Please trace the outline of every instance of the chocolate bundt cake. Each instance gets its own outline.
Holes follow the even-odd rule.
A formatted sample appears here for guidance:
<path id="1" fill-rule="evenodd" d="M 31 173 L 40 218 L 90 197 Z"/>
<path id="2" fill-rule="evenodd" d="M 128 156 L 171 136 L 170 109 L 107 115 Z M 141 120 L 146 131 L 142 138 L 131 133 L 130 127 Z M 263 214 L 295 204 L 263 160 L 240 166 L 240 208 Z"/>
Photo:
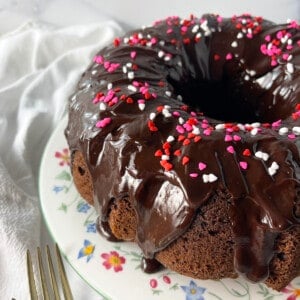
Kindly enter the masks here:
<path id="1" fill-rule="evenodd" d="M 145 255 L 144 266 L 147 271 L 155 261 L 181 274 L 202 279 L 217 279 L 242 275 L 254 282 L 260 281 L 277 290 L 287 285 L 300 272 L 300 167 L 299 146 L 300 124 L 300 26 L 294 21 L 279 25 L 261 18 L 245 14 L 226 19 L 218 15 L 191 16 L 187 19 L 172 17 L 157 22 L 152 26 L 127 33 L 124 37 L 115 39 L 112 44 L 101 50 L 81 78 L 75 92 L 69 99 L 69 121 L 65 132 L 72 155 L 72 172 L 78 192 L 98 211 L 99 231 L 109 239 L 133 241 L 139 245 Z"/>

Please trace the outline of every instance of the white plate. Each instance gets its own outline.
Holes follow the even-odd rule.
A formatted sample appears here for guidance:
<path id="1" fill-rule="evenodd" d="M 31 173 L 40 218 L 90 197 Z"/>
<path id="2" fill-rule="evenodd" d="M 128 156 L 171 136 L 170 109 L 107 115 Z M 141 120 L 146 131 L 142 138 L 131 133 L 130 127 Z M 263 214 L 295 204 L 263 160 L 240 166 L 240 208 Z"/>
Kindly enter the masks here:
<path id="1" fill-rule="evenodd" d="M 84 202 L 75 189 L 69 169 L 69 155 L 66 141 L 64 137 L 64 129 L 66 125 L 66 118 L 59 125 L 50 139 L 44 153 L 41 165 L 39 182 L 41 207 L 48 228 L 54 239 L 69 262 L 81 277 L 106 299 L 121 300 L 153 299 L 166 300 L 187 300 L 254 299 L 275 300 L 284 299 L 293 300 L 300 295 L 300 277 L 296 278 L 289 286 L 280 293 L 267 288 L 262 284 L 251 284 L 239 278 L 235 280 L 228 279 L 219 281 L 206 280 L 208 281 L 196 280 L 182 276 L 168 270 L 164 270 L 154 274 L 144 274 L 139 267 L 141 252 L 137 246 L 131 243 L 116 243 L 108 242 L 96 232 L 95 222 L 97 215 L 93 208 Z"/>

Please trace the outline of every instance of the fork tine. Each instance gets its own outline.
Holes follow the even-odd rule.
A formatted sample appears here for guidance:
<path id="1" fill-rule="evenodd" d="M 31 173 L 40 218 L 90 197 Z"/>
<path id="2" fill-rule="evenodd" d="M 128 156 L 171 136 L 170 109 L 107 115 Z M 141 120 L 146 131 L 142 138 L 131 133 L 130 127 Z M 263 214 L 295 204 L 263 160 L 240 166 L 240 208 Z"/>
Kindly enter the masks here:
<path id="1" fill-rule="evenodd" d="M 49 246 L 47 244 L 46 249 L 47 257 L 49 272 L 52 285 L 53 293 L 54 291 L 54 296 L 56 300 L 60 300 L 61 299 L 59 295 L 59 291 L 56 279 L 55 274 L 54 268 L 52 260 Z"/>
<path id="2" fill-rule="evenodd" d="M 58 264 L 58 268 L 62 284 L 63 290 L 64 295 L 65 299 L 69 300 L 73 300 L 73 298 L 69 284 L 66 274 L 62 259 L 59 249 L 57 244 L 55 244 L 56 250 L 56 255 Z"/>
<path id="3" fill-rule="evenodd" d="M 43 265 L 42 260 L 41 251 L 39 247 L 37 247 L 38 260 L 39 270 L 42 287 L 43 294 L 44 300 L 51 300 L 49 299 L 49 295 L 48 293 L 46 279 Z"/>
<path id="4" fill-rule="evenodd" d="M 31 297 L 32 300 L 38 300 L 38 297 L 35 282 L 33 270 L 32 260 L 31 257 L 30 252 L 31 251 L 27 250 L 27 271 L 29 284 L 29 288 Z"/>

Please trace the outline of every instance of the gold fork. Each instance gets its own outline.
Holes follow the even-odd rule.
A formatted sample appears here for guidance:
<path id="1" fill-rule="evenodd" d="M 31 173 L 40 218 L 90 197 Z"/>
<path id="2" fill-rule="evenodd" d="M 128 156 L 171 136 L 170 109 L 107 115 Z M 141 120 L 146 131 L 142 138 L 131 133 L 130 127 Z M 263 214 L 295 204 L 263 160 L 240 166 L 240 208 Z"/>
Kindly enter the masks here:
<path id="1" fill-rule="evenodd" d="M 43 261 L 42 260 L 42 256 L 41 249 L 37 246 L 37 251 L 38 265 L 40 281 L 42 289 L 43 296 L 45 300 L 50 300 L 50 295 L 49 291 L 53 291 L 54 299 L 59 300 L 61 299 L 59 295 L 59 290 L 54 269 L 54 266 L 52 260 L 49 246 L 47 244 L 46 248 L 48 267 L 50 277 L 50 281 L 51 289 L 49 289 L 46 278 Z M 59 276 L 61 281 L 64 297 L 67 300 L 72 300 L 73 298 L 67 278 L 62 259 L 57 243 L 55 246 L 56 250 L 56 257 L 58 269 Z M 36 286 L 36 282 L 34 277 L 32 260 L 31 255 L 29 250 L 27 250 L 27 269 L 31 299 L 33 300 L 37 300 L 38 296 Z"/>

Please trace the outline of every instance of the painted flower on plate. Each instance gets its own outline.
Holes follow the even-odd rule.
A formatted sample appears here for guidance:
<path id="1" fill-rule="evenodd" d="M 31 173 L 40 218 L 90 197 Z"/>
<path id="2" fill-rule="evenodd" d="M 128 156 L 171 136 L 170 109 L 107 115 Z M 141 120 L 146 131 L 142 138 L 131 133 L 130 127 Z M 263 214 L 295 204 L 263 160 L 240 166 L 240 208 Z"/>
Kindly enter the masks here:
<path id="1" fill-rule="evenodd" d="M 90 262 L 88 261 L 92 258 L 94 250 L 95 250 L 95 245 L 93 244 L 88 240 L 84 240 L 84 245 L 80 250 L 78 254 L 78 259 L 84 257 L 86 257 L 87 260 L 85 261 Z"/>
<path id="2" fill-rule="evenodd" d="M 83 202 L 79 202 L 77 206 L 77 211 L 83 213 L 87 213 L 87 211 L 91 208 L 90 205 L 86 204 L 88 203 Z"/>
<path id="3" fill-rule="evenodd" d="M 286 294 L 290 294 L 286 300 L 293 300 L 300 299 L 300 288 L 297 288 L 295 287 L 291 284 L 288 285 L 288 286 L 284 288 L 281 292 L 282 292 Z"/>
<path id="4" fill-rule="evenodd" d="M 103 264 L 104 266 L 107 270 L 113 268 L 113 269 L 115 272 L 119 272 L 123 270 L 123 269 L 122 265 L 124 264 L 126 260 L 124 257 L 120 256 L 118 252 L 114 251 L 110 251 L 110 253 L 102 253 L 101 256 L 104 260 Z"/>
<path id="5" fill-rule="evenodd" d="M 69 150 L 68 148 L 64 148 L 60 153 L 60 151 L 56 151 L 55 153 L 55 157 L 59 159 L 60 159 L 59 165 L 61 166 L 68 165 L 69 167 L 70 163 L 70 157 Z"/>
<path id="6" fill-rule="evenodd" d="M 65 189 L 64 188 L 63 186 L 57 186 L 55 185 L 52 190 L 57 194 Z"/>
<path id="7" fill-rule="evenodd" d="M 86 230 L 88 232 L 96 233 L 97 229 L 96 228 L 96 223 L 89 223 L 88 225 L 87 223 Z"/>
<path id="8" fill-rule="evenodd" d="M 199 286 L 193 281 L 191 279 L 189 286 L 181 286 L 181 287 L 186 294 L 186 300 L 204 300 L 204 299 L 203 295 L 206 289 Z"/>

